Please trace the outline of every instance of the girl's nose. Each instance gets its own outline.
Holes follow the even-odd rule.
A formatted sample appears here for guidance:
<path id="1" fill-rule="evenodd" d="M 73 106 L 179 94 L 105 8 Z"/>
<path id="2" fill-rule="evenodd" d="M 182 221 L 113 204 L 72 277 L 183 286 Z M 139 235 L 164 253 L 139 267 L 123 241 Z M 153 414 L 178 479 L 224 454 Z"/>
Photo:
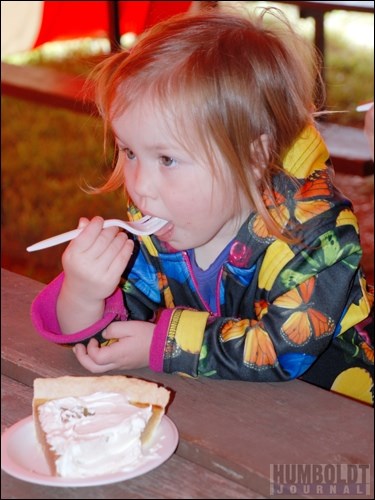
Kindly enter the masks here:
<path id="1" fill-rule="evenodd" d="M 154 179 L 152 173 L 145 164 L 138 163 L 134 173 L 133 182 L 133 189 L 137 196 L 142 197 L 142 198 L 147 197 L 151 198 L 155 197 L 156 189 Z"/>

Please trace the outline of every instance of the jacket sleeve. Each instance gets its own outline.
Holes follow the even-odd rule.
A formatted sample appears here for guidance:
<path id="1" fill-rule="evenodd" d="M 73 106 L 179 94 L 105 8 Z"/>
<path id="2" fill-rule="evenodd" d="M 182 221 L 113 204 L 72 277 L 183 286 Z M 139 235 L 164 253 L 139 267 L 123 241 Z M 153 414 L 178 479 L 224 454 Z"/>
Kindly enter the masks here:
<path id="1" fill-rule="evenodd" d="M 67 335 L 62 333 L 57 319 L 56 308 L 57 301 L 64 278 L 64 273 L 62 273 L 43 289 L 34 300 L 31 307 L 31 318 L 34 326 L 40 335 L 50 341 L 60 344 L 73 345 L 77 343 L 87 343 L 93 336 L 101 343 L 109 342 L 101 336 L 102 331 L 111 323 L 115 321 L 134 320 L 155 321 L 159 310 L 162 295 L 159 289 L 158 276 L 152 263 L 147 260 L 149 254 L 140 252 L 129 270 L 124 271 L 123 280 L 113 294 L 105 300 L 105 308 L 103 316 L 99 321 L 84 330 Z"/>
<path id="2" fill-rule="evenodd" d="M 50 341 L 60 344 L 66 344 L 73 345 L 81 342 L 88 341 L 91 337 L 95 337 L 100 341 L 104 340 L 100 335 L 103 329 L 112 322 L 118 320 L 125 320 L 127 316 L 123 301 L 121 289 L 119 288 L 109 297 L 105 300 L 105 309 L 102 319 L 93 325 L 81 331 L 72 334 L 66 335 L 62 333 L 57 319 L 56 308 L 57 300 L 64 278 L 64 273 L 62 273 L 42 290 L 32 303 L 31 310 L 31 318 L 34 326 L 40 335 Z"/>
<path id="3" fill-rule="evenodd" d="M 307 246 L 291 247 L 279 241 L 269 247 L 257 278 L 258 289 L 255 295 L 249 293 L 248 300 L 252 297 L 253 302 L 246 305 L 248 313 L 244 314 L 246 307 L 242 307 L 240 316 L 211 316 L 205 312 L 178 308 L 163 312 L 156 327 L 152 347 L 151 368 L 171 373 L 176 372 L 195 377 L 202 375 L 218 378 L 254 381 L 286 381 L 297 377 L 304 373 L 329 346 L 333 338 L 368 316 L 371 308 L 371 300 L 367 296 L 365 283 L 359 265 L 362 253 L 355 228 L 337 226 L 322 234 Z"/>

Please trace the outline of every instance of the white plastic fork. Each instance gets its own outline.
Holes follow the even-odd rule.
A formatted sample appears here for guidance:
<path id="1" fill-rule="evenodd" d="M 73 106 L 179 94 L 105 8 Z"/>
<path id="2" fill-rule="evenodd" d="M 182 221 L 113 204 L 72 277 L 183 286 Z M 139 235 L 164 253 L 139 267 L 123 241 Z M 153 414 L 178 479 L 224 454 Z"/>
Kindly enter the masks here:
<path id="1" fill-rule="evenodd" d="M 125 221 L 118 219 L 109 219 L 104 221 L 103 227 L 105 228 L 117 226 L 126 230 L 136 235 L 149 235 L 161 229 L 168 221 L 155 217 L 149 216 L 145 216 L 137 221 Z M 83 229 L 78 228 L 52 237 L 41 241 L 30 246 L 25 250 L 31 252 L 51 247 L 71 240 L 78 236 Z"/>
<path id="2" fill-rule="evenodd" d="M 356 107 L 356 111 L 359 112 L 367 112 L 374 104 L 373 102 L 370 102 L 363 104 Z"/>

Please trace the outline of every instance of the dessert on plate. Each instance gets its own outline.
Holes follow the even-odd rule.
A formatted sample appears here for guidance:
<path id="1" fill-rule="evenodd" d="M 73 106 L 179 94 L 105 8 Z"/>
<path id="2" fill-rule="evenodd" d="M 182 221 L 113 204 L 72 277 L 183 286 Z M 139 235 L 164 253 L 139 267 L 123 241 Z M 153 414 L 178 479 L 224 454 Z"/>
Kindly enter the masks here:
<path id="1" fill-rule="evenodd" d="M 103 376 L 81 377 L 67 376 L 52 378 L 38 378 L 34 380 L 33 415 L 37 439 L 47 460 L 52 475 L 64 477 L 87 477 L 132 470 L 138 466 L 144 458 L 142 447 L 152 442 L 170 397 L 170 391 L 154 383 L 135 378 L 118 375 L 112 376 Z"/>

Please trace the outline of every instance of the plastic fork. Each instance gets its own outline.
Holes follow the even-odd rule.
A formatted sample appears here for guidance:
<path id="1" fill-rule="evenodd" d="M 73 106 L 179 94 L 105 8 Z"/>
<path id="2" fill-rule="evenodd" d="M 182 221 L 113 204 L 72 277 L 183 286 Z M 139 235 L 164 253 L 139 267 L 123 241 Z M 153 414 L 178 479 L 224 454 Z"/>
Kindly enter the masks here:
<path id="1" fill-rule="evenodd" d="M 104 221 L 103 227 L 106 228 L 116 226 L 124 229 L 136 235 L 149 235 L 161 229 L 168 221 L 155 217 L 149 216 L 145 216 L 137 221 L 125 221 L 118 219 L 109 219 Z M 78 236 L 83 229 L 78 228 L 52 237 L 41 241 L 30 246 L 25 250 L 31 252 L 51 247 L 71 240 Z"/>
<path id="2" fill-rule="evenodd" d="M 367 112 L 374 104 L 373 102 L 370 102 L 363 104 L 356 107 L 356 111 L 359 112 Z"/>

